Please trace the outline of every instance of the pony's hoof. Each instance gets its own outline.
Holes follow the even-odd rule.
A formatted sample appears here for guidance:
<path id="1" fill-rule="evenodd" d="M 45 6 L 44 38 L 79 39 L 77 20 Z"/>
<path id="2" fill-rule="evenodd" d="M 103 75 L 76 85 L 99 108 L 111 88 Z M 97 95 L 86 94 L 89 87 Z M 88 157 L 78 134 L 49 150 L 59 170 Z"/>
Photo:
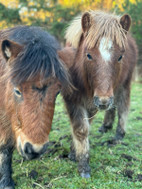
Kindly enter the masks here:
<path id="1" fill-rule="evenodd" d="M 104 133 L 105 133 L 112 129 L 112 126 L 106 126 L 103 124 L 99 129 L 98 131 L 103 134 Z"/>
<path id="2" fill-rule="evenodd" d="M 106 144 L 108 145 L 106 146 L 114 146 L 118 144 L 121 144 L 122 141 L 120 140 L 116 140 L 116 138 L 112 138 L 112 139 L 105 141 L 101 143 L 102 146 Z"/>
<path id="3" fill-rule="evenodd" d="M 115 145 L 120 144 L 120 141 L 115 139 L 114 137 L 113 139 L 111 139 L 107 141 L 107 145 L 109 146 L 113 145 L 111 146 Z"/>
<path id="4" fill-rule="evenodd" d="M 80 176 L 83 178 L 88 178 L 86 179 L 90 178 L 90 173 L 80 173 Z"/>
<path id="5" fill-rule="evenodd" d="M 104 132 L 105 134 L 106 130 L 104 126 L 101 126 L 98 130 L 99 132 L 103 134 Z"/>
<path id="6" fill-rule="evenodd" d="M 125 135 L 125 131 L 124 133 L 116 133 L 115 140 L 118 141 L 122 141 Z"/>
<path id="7" fill-rule="evenodd" d="M 72 161 L 76 162 L 76 158 L 75 153 L 69 153 L 68 158 Z"/>

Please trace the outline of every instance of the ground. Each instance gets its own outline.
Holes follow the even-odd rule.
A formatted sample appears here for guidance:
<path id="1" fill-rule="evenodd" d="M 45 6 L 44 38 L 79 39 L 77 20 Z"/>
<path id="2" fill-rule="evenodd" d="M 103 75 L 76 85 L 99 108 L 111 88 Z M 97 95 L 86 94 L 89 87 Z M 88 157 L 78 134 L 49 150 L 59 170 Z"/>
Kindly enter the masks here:
<path id="1" fill-rule="evenodd" d="M 102 135 L 98 131 L 98 129 L 101 125 L 103 118 L 104 113 L 102 112 L 98 113 L 95 118 L 91 126 L 89 139 L 90 141 L 90 156 L 91 178 L 87 179 L 80 178 L 77 171 L 77 164 L 73 162 L 68 159 L 68 155 L 70 146 L 71 137 L 70 136 L 70 125 L 69 120 L 64 107 L 61 96 L 58 96 L 56 103 L 56 106 L 54 118 L 52 126 L 52 130 L 50 134 L 50 146 L 47 152 L 41 159 L 29 161 L 23 161 L 21 156 L 15 150 L 13 158 L 13 178 L 15 182 L 16 189 L 30 189 L 34 188 L 39 189 L 49 189 L 47 188 L 56 189 L 135 189 L 142 188 L 142 85 L 139 81 L 139 83 L 132 83 L 131 101 L 131 105 L 129 117 L 127 125 L 127 133 L 122 143 L 115 146 L 108 145 L 103 142 L 111 138 L 115 133 L 116 125 L 116 121 L 112 131 Z"/>

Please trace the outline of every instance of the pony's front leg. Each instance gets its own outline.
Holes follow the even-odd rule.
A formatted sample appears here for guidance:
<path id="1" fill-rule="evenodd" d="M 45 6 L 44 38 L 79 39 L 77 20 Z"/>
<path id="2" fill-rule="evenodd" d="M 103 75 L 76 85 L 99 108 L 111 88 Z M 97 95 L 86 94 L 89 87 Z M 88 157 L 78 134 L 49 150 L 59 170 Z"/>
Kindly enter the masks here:
<path id="1" fill-rule="evenodd" d="M 76 161 L 76 154 L 74 144 L 72 140 L 70 148 L 70 152 L 68 156 L 68 158 L 72 161 Z"/>
<path id="2" fill-rule="evenodd" d="M 82 177 L 89 178 L 90 176 L 89 158 L 89 143 L 88 139 L 89 129 L 89 123 L 87 117 L 87 111 L 82 107 L 76 107 L 75 109 L 74 107 L 74 112 L 70 114 L 71 121 L 72 125 L 72 130 L 73 146 L 75 151 L 76 157 L 77 162 L 78 160 L 78 170 L 81 176 Z"/>
<path id="3" fill-rule="evenodd" d="M 117 127 L 116 132 L 115 140 L 121 140 L 123 139 L 125 135 L 125 131 L 126 123 L 128 115 L 129 108 L 130 96 L 130 89 L 128 85 L 127 88 L 123 88 L 123 86 L 119 92 L 119 98 L 118 96 L 117 101 L 118 117 L 118 123 Z"/>
<path id="4" fill-rule="evenodd" d="M 12 172 L 11 164 L 12 162 L 12 155 L 14 147 L 14 137 L 12 132 L 10 123 L 6 116 L 2 114 L 1 115 L 1 110 L 0 112 L 0 119 L 1 117 L 0 124 L 0 189 L 14 189 L 14 183 L 11 176 Z"/>
<path id="5" fill-rule="evenodd" d="M 11 147 L 8 146 L 10 145 L 2 145 L 4 146 L 0 147 L 0 189 L 14 189 L 14 184 L 11 176 L 12 172 L 11 166 L 12 160 L 12 156 L 13 148 Z"/>
<path id="6" fill-rule="evenodd" d="M 101 127 L 99 128 L 99 132 L 104 133 L 105 133 L 112 129 L 114 120 L 115 118 L 115 108 L 111 109 L 107 111 L 106 111 L 103 123 Z"/>

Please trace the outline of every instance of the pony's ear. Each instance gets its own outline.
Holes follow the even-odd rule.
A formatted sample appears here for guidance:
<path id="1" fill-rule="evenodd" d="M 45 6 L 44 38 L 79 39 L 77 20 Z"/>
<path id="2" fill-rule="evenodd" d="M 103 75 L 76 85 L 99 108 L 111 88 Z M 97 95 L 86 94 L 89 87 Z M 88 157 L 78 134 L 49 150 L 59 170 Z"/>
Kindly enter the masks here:
<path id="1" fill-rule="evenodd" d="M 131 23 L 131 17 L 127 14 L 126 14 L 122 16 L 120 20 L 120 23 L 122 27 L 125 31 L 128 31 L 130 27 Z"/>
<path id="2" fill-rule="evenodd" d="M 65 53 L 63 49 L 62 50 L 58 50 L 57 53 L 59 57 L 61 60 L 61 61 L 66 62 Z"/>
<path id="3" fill-rule="evenodd" d="M 16 57 L 21 51 L 23 48 L 22 46 L 17 43 L 14 42 L 9 40 L 4 40 L 3 42 L 2 40 L 2 45 L 1 46 L 3 55 L 6 60 L 7 60 L 12 57 Z"/>
<path id="4" fill-rule="evenodd" d="M 84 33 L 87 32 L 88 32 L 89 28 L 90 30 L 91 24 L 91 16 L 89 12 L 85 12 L 82 16 L 81 25 L 82 23 L 82 28 Z"/>

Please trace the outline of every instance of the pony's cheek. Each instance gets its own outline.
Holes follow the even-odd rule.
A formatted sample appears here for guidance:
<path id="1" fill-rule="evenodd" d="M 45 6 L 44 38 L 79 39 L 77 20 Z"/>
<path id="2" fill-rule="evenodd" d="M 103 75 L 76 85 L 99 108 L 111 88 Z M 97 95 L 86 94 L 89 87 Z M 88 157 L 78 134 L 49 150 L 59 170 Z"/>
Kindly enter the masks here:
<path id="1" fill-rule="evenodd" d="M 15 138 L 18 138 L 20 134 L 21 130 L 21 126 L 20 128 L 19 125 L 15 124 L 12 124 L 12 130 L 15 136 Z"/>

